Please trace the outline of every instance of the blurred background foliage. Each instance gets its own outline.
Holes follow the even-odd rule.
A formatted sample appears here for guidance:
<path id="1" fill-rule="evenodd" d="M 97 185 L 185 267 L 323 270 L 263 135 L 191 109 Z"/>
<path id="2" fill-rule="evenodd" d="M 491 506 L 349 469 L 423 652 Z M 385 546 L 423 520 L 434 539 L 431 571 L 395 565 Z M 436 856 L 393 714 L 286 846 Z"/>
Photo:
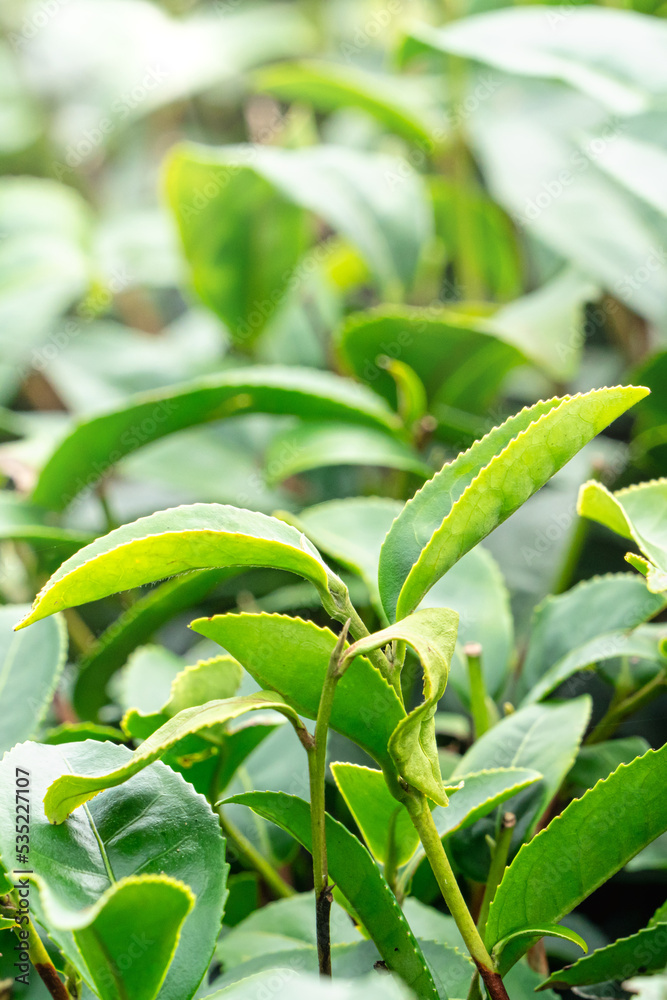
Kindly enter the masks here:
<path id="1" fill-rule="evenodd" d="M 625 569 L 625 541 L 577 519 L 577 487 L 593 474 L 612 488 L 666 474 L 667 468 L 667 32 L 661 2 L 505 6 L 492 0 L 270 0 L 163 0 L 3 0 L 0 12 L 0 470 L 0 595 L 4 603 L 27 602 L 62 559 L 110 527 L 179 503 L 221 501 L 294 520 L 350 578 L 356 600 L 374 616 L 368 539 L 386 531 L 386 516 L 440 465 L 519 407 L 550 395 L 627 382 L 651 386 L 652 395 L 598 439 L 488 540 L 484 554 L 444 580 L 441 601 L 460 602 L 485 634 L 494 696 L 521 658 L 533 608 L 546 596 L 596 574 Z M 200 611 L 258 608 L 321 618 L 309 586 L 260 570 L 238 574 L 205 571 L 70 614 L 70 661 L 44 726 L 93 719 L 115 726 L 125 708 L 158 709 L 176 672 L 199 655 L 184 625 Z M 244 781 L 263 787 L 291 788 L 293 763 L 279 731 L 250 757 Z M 658 701 L 626 731 L 662 745 L 664 733 Z M 348 404 L 327 405 L 333 389 L 320 372 L 356 379 Z M 259 842 L 281 859 L 288 851 L 287 839 L 273 830 Z M 626 925 L 598 904 L 600 922 L 614 935 Z M 474 588 L 495 576 L 483 612 Z M 228 378 L 237 389 L 220 402 L 215 392 Z M 465 685 L 459 684 L 449 709 L 465 705 Z M 275 385 L 289 386 L 289 402 L 271 395 Z M 316 406 L 300 397 L 301 390 L 322 397 Z"/>

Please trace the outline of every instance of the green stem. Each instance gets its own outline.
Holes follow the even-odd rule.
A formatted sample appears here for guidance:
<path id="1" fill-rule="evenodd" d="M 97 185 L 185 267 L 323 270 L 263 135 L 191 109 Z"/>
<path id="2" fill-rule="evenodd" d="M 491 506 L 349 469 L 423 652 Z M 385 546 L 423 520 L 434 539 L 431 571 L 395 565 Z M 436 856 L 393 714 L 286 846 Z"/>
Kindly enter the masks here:
<path id="1" fill-rule="evenodd" d="M 333 619 L 344 624 L 349 622 L 349 633 L 355 641 L 371 634 L 351 602 L 347 588 L 335 575 L 331 574 L 329 581 L 329 592 L 320 591 L 324 608 Z M 368 658 L 375 667 L 380 670 L 384 677 L 392 684 L 392 666 L 382 651 L 377 649 L 367 653 Z"/>
<path id="2" fill-rule="evenodd" d="M 586 744 L 593 744 L 610 738 L 623 720 L 628 716 L 638 710 L 658 696 L 667 684 L 667 675 L 665 670 L 661 670 L 645 685 L 615 705 L 613 700 L 610 708 L 593 730 L 586 740 Z"/>
<path id="3" fill-rule="evenodd" d="M 510 812 L 505 812 L 502 818 L 500 829 L 494 849 L 481 908 L 477 924 L 480 935 L 484 938 L 489 909 L 506 868 L 513 831 L 516 824 L 516 816 Z"/>
<path id="4" fill-rule="evenodd" d="M 399 817 L 402 811 L 402 807 L 398 807 L 391 816 L 389 823 L 387 834 L 387 838 L 386 859 L 384 867 L 384 877 L 391 889 L 398 898 L 396 882 L 397 878 L 398 859 L 396 839 L 396 825 Z"/>
<path id="5" fill-rule="evenodd" d="M 325 780 L 328 730 L 336 687 L 341 675 L 339 662 L 345 646 L 350 623 L 349 618 L 344 625 L 331 656 L 321 693 L 316 721 L 314 746 L 307 747 L 310 785 L 313 876 L 316 905 L 316 932 L 320 975 L 331 977 L 330 924 L 330 910 L 333 899 L 329 885 L 326 837 Z"/>
<path id="6" fill-rule="evenodd" d="M 27 917 L 27 922 L 13 927 L 21 945 L 27 950 L 29 959 L 44 983 L 50 995 L 57 1000 L 71 1000 L 69 993 L 59 976 L 31 920 Z M 13 892 L 10 897 L 14 906 L 2 907 L 3 915 L 22 920 L 18 906 L 18 901 Z M 27 931 L 27 940 L 25 936 Z"/>
<path id="7" fill-rule="evenodd" d="M 277 898 L 287 898 L 295 895 L 295 891 L 280 875 L 267 860 L 224 813 L 218 806 L 218 814 L 221 827 L 225 834 L 232 843 L 239 854 L 244 858 L 248 865 L 258 873 Z"/>
<path id="8" fill-rule="evenodd" d="M 437 882 L 449 911 L 453 917 L 488 991 L 491 1000 L 509 1000 L 501 978 L 498 974 L 465 902 L 460 890 L 431 813 L 426 797 L 422 794 L 413 794 L 409 810 L 411 819 L 418 833 Z"/>
<path id="9" fill-rule="evenodd" d="M 469 678 L 471 711 L 473 722 L 475 740 L 479 739 L 491 726 L 487 704 L 487 695 L 481 665 L 482 645 L 472 642 L 465 645 L 464 651 L 467 661 Z"/>

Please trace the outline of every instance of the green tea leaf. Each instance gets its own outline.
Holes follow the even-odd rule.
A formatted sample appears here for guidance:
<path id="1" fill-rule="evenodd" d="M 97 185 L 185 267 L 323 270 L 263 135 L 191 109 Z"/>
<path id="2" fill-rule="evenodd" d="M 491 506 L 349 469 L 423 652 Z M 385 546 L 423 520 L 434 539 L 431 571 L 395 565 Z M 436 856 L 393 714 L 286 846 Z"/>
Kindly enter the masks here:
<path id="1" fill-rule="evenodd" d="M 497 563 L 485 548 L 477 546 L 464 556 L 434 585 L 424 601 L 428 607 L 449 607 L 460 615 L 457 649 L 451 668 L 451 680 L 461 698 L 468 700 L 468 677 L 459 648 L 469 641 L 480 642 L 483 648 L 483 669 L 487 690 L 495 697 L 506 683 L 513 642 L 513 626 L 508 591 Z M 280 512 L 279 516 L 304 532 L 318 548 L 363 579 L 375 607 L 382 620 L 386 620 L 378 590 L 378 568 L 381 546 L 394 520 L 402 510 L 401 502 L 379 497 L 355 497 L 325 502 L 304 510 L 297 515 Z"/>
<path id="2" fill-rule="evenodd" d="M 429 400 L 485 416 L 494 401 L 501 383 L 510 370 L 528 361 L 523 352 L 494 330 L 489 320 L 458 313 L 453 310 L 383 305 L 369 311 L 353 314 L 347 319 L 338 336 L 338 352 L 346 369 L 368 384 L 395 406 L 397 401 L 394 380 L 378 361 L 383 355 L 409 365 L 425 386 Z"/>
<path id="3" fill-rule="evenodd" d="M 69 772 L 92 775 L 122 767 L 133 757 L 127 748 L 90 741 L 56 746 L 23 743 L 14 748 L 0 763 L 0 859 L 12 869 L 15 862 L 15 767 L 30 771 L 30 877 L 39 891 L 30 895 L 33 915 L 47 931 L 60 950 L 89 983 L 91 974 L 82 958 L 72 932 L 49 919 L 52 911 L 58 922 L 65 911 L 76 913 L 96 905 L 104 894 L 129 876 L 164 876 L 186 886 L 197 901 L 183 924 L 175 955 L 159 994 L 159 1000 L 188 1000 L 194 995 L 211 959 L 220 926 L 228 866 L 218 820 L 204 799 L 164 764 L 157 763 L 137 777 L 87 804 L 64 825 L 54 826 L 48 822 L 41 802 L 51 782 Z M 140 950 L 139 964 L 146 963 L 152 944 L 141 937 L 142 924 L 136 922 L 136 909 L 129 934 L 125 923 L 126 947 Z"/>
<path id="4" fill-rule="evenodd" d="M 642 974 L 662 971 L 667 963 L 667 923 L 657 923 L 625 938 L 621 938 L 608 946 L 597 950 L 574 963 L 556 971 L 543 982 L 540 988 L 555 986 L 561 988 L 586 985 L 614 980 L 624 980 L 640 971 Z"/>
<path id="5" fill-rule="evenodd" d="M 524 952 L 545 937 L 554 937 L 573 942 L 584 951 L 588 951 L 588 946 L 584 940 L 576 931 L 558 924 L 539 927 L 532 927 L 515 933 L 500 941 L 494 946 L 492 955 L 497 964 L 499 973 L 503 975 L 512 968 Z"/>
<path id="6" fill-rule="evenodd" d="M 467 828 L 501 804 L 524 789 L 541 780 L 542 776 L 537 770 L 525 767 L 502 767 L 467 773 L 462 777 L 450 778 L 447 783 L 459 781 L 460 787 L 455 791 L 450 792 L 450 804 L 445 808 L 439 806 L 433 809 L 433 817 L 441 839 L 449 836 L 458 830 Z"/>
<path id="7" fill-rule="evenodd" d="M 510 418 L 438 472 L 406 505 L 392 526 L 383 546 L 380 558 L 380 588 L 384 607 L 391 620 L 403 617 L 417 607 L 431 586 L 462 556 L 519 507 L 590 440 L 630 406 L 647 394 L 646 388 L 618 387 L 540 402 Z"/>
<path id="8" fill-rule="evenodd" d="M 121 784 L 160 758 L 166 751 L 192 733 L 221 725 L 247 712 L 273 709 L 287 716 L 297 729 L 304 728 L 295 712 L 278 697 L 271 692 L 260 692 L 256 694 L 214 701 L 184 709 L 153 732 L 122 766 L 94 776 L 74 773 L 64 775 L 49 786 L 44 801 L 45 814 L 52 823 L 60 824 L 78 807 L 103 791 Z"/>
<path id="9" fill-rule="evenodd" d="M 365 848 L 343 825 L 327 814 L 326 819 L 326 835 L 330 876 L 359 916 L 375 943 L 388 968 L 396 972 L 419 997 L 436 999 L 438 995 L 420 949 L 390 889 Z M 286 830 L 307 849 L 311 850 L 310 810 L 307 803 L 297 797 L 274 792 L 249 792 L 231 797 L 225 801 L 247 805 L 255 812 Z"/>
<path id="10" fill-rule="evenodd" d="M 311 581 L 321 594 L 329 594 L 329 586 L 345 588 L 325 565 L 317 552 L 298 531 L 282 522 L 260 513 L 219 504 L 195 504 L 165 510 L 120 527 L 82 549 L 62 565 L 37 595 L 31 613 L 22 619 L 18 627 L 22 628 L 63 608 L 79 605 L 171 575 L 208 567 L 252 566 L 263 565 L 296 573 Z"/>
<path id="11" fill-rule="evenodd" d="M 279 961 L 278 952 L 305 946 L 316 947 L 316 928 L 313 916 L 315 908 L 314 893 L 297 893 L 286 899 L 277 900 L 257 909 L 221 939 L 216 949 L 216 957 L 222 964 L 225 971 L 235 968 L 256 957 L 272 953 L 275 961 Z M 363 941 L 362 936 L 341 906 L 334 901 L 330 917 L 331 941 L 333 946 Z"/>
<path id="12" fill-rule="evenodd" d="M 330 766 L 332 775 L 372 854 L 380 863 L 385 864 L 390 853 L 394 852 L 396 865 L 400 867 L 410 859 L 419 845 L 419 837 L 405 807 L 392 796 L 388 789 L 382 772 L 350 763 L 332 762 Z"/>
<path id="13" fill-rule="evenodd" d="M 419 846 L 419 841 L 406 809 L 390 794 L 381 772 L 349 763 L 331 763 L 333 776 L 373 855 L 381 862 L 385 863 L 390 830 L 397 850 L 397 865 L 402 865 L 412 857 Z M 540 780 L 541 776 L 537 771 L 523 768 L 500 768 L 466 775 L 465 779 L 447 788 L 449 799 L 447 807 L 435 806 L 432 811 L 439 834 L 443 838 L 458 830 L 469 826 L 507 799 Z"/>
<path id="14" fill-rule="evenodd" d="M 262 688 L 276 690 L 301 716 L 316 719 L 325 674 L 337 639 L 333 632 L 297 618 L 279 615 L 255 614 L 230 614 L 198 619 L 190 624 L 194 631 L 216 641 L 240 662 Z M 395 769 L 388 747 L 390 737 L 400 722 L 406 718 L 405 711 L 395 691 L 377 669 L 360 655 L 338 682 L 331 717 L 331 728 L 356 742 L 384 768 Z"/>
<path id="15" fill-rule="evenodd" d="M 617 771 L 575 800 L 528 844 L 524 844 L 504 875 L 490 908 L 486 934 L 487 945 L 492 946 L 509 935 L 533 926 L 556 923 L 622 867 L 643 848 L 667 829 L 667 802 L 664 795 L 664 784 L 667 777 L 667 747 L 649 752 L 627 765 L 620 765 Z"/>
<path id="16" fill-rule="evenodd" d="M 243 675 L 243 670 L 239 663 L 231 657 L 222 655 L 205 660 L 201 660 L 185 668 L 173 681 L 169 699 L 162 707 L 162 711 L 171 717 L 186 709 L 215 700 L 231 699 L 236 693 Z"/>
<path id="17" fill-rule="evenodd" d="M 630 573 L 622 574 L 611 574 L 584 581 L 563 594 L 547 597 L 535 611 L 528 648 L 522 669 L 520 689 L 525 692 L 553 670 L 557 672 L 560 664 L 577 657 L 577 652 L 604 633 L 616 631 L 629 631 L 656 615 L 667 604 L 667 598 L 651 594 L 642 579 Z M 532 690 L 526 697 L 535 701 Z"/>
<path id="18" fill-rule="evenodd" d="M 667 666 L 667 655 L 660 650 L 666 634 L 664 629 L 658 628 L 657 632 L 646 632 L 652 626 L 646 626 L 628 634 L 624 629 L 605 633 L 576 648 L 550 668 L 531 689 L 522 704 L 528 704 L 542 699 L 551 693 L 563 682 L 580 670 L 594 669 L 596 665 L 606 660 L 613 660 L 619 657 L 629 657 L 635 660 L 643 660 L 656 664 L 656 670 Z"/>
<path id="19" fill-rule="evenodd" d="M 146 643 L 162 625 L 184 610 L 197 606 L 209 591 L 224 580 L 236 577 L 241 570 L 231 569 L 215 569 L 189 572 L 157 586 L 144 596 L 140 597 L 107 628 L 79 662 L 79 672 L 74 686 L 73 705 L 80 717 L 95 718 L 107 699 L 106 687 L 110 679 L 126 662 L 131 653 L 140 645 Z"/>
<path id="20" fill-rule="evenodd" d="M 628 487 L 612 494 L 598 481 L 590 481 L 581 487 L 578 503 L 579 513 L 604 525 L 622 536 L 635 542 L 646 559 L 637 563 L 637 557 L 630 553 L 625 558 L 646 576 L 648 589 L 657 594 L 667 590 L 667 529 L 665 525 L 664 511 L 667 500 L 667 479 L 659 479 Z"/>
<path id="21" fill-rule="evenodd" d="M 0 754 L 34 734 L 50 705 L 67 656 L 68 640 L 66 628 L 60 617 L 41 624 L 29 633 L 18 635 L 13 630 L 17 619 L 30 611 L 28 605 L 6 605 L 0 609 L 0 702 L 2 709 L 0 720 Z"/>
<path id="22" fill-rule="evenodd" d="M 558 790 L 573 763 L 590 716 L 591 701 L 588 695 L 562 703 L 529 705 L 500 720 L 494 727 L 483 734 L 463 756 L 451 776 L 452 783 L 474 772 L 490 768 L 533 768 L 541 774 L 543 780 L 530 798 L 527 813 L 517 825 L 519 834 L 529 836 L 534 830 L 544 810 Z M 545 922 L 555 923 L 559 918 Z"/>
<path id="23" fill-rule="evenodd" d="M 631 736 L 581 746 L 575 762 L 568 776 L 568 784 L 582 791 L 595 786 L 599 780 L 603 780 L 616 770 L 621 763 L 626 764 L 641 756 L 649 749 L 649 745 L 643 737 Z"/>
<path id="24" fill-rule="evenodd" d="M 315 545 L 350 571 L 360 576 L 368 588 L 370 596 L 379 613 L 384 618 L 378 587 L 378 567 L 380 550 L 387 532 L 402 509 L 402 503 L 385 497 L 351 497 L 338 500 L 327 501 L 301 511 L 298 515 L 281 511 L 278 516 L 292 524 L 307 535 Z"/>
<path id="25" fill-rule="evenodd" d="M 558 81 L 583 92 L 619 114 L 631 115 L 644 110 L 653 95 L 663 95 L 666 89 L 660 54 L 667 39 L 667 32 L 652 33 L 650 19 L 635 12 L 585 7 L 573 9 L 572 16 L 556 25 L 538 8 L 505 9 L 462 20 L 440 29 L 422 25 L 414 29 L 405 44 L 404 56 L 409 56 L 428 48 L 465 57 L 499 68 L 510 74 Z M 642 51 L 645 57 L 641 60 L 629 58 L 629 51 Z"/>
<path id="26" fill-rule="evenodd" d="M 45 907 L 46 921 L 60 931 L 69 931 L 89 971 L 89 976 L 98 995 L 104 1000 L 124 1000 L 129 996 L 138 1000 L 153 1000 L 158 995 L 176 951 L 183 922 L 194 906 L 195 899 L 190 889 L 182 883 L 162 875 L 142 875 L 124 878 L 113 884 L 92 907 L 73 913 L 49 900 Z M 129 930 L 135 925 L 137 913 L 141 913 L 141 934 L 130 936 Z M 150 962 L 145 958 L 150 948 Z"/>
<path id="27" fill-rule="evenodd" d="M 405 78 L 370 72 L 354 65 L 338 66 L 327 61 L 307 61 L 278 63 L 259 71 L 253 78 L 258 91 L 271 93 L 282 100 L 310 103 L 318 109 L 328 111 L 346 107 L 354 107 L 365 111 L 390 130 L 410 141 L 428 146 L 432 143 L 435 124 L 419 99 L 420 91 L 410 89 Z"/>
<path id="28" fill-rule="evenodd" d="M 332 420 L 355 423 L 396 432 L 400 427 L 398 419 L 378 397 L 363 386 L 327 372 L 295 367 L 256 367 L 231 370 L 173 387 L 131 397 L 120 406 L 80 421 L 59 443 L 42 469 L 32 494 L 33 502 L 53 510 L 63 510 L 80 491 L 91 486 L 121 459 L 148 444 L 189 427 L 250 413 L 289 414 L 315 420 Z"/>
<path id="29" fill-rule="evenodd" d="M 400 721 L 390 737 L 389 750 L 399 773 L 412 785 L 441 805 L 446 806 L 448 801 L 442 782 L 435 731 L 434 718 L 438 703 L 445 691 L 451 658 L 454 651 L 458 626 L 458 614 L 450 609 L 424 609 L 370 636 L 359 639 L 346 651 L 341 659 L 342 669 L 359 654 L 367 653 L 391 643 L 408 643 L 417 653 L 423 669 L 423 702 L 409 712 L 406 718 Z M 392 680 L 396 687 L 400 686 L 400 667 L 394 671 Z"/>
<path id="30" fill-rule="evenodd" d="M 317 424 L 309 422 L 275 436 L 265 455 L 265 466 L 267 479 L 270 484 L 283 481 L 293 475 L 315 469 L 341 465 L 364 466 L 375 466 L 412 472 L 423 478 L 431 477 L 432 468 L 422 460 L 418 453 L 407 444 L 376 429 L 332 424 Z"/>
<path id="31" fill-rule="evenodd" d="M 313 212 L 356 247 L 386 297 L 399 298 L 412 281 L 422 247 L 432 232 L 425 191 L 419 176 L 402 160 L 379 154 L 327 145 L 291 150 L 263 145 L 216 148 L 187 144 L 172 150 L 167 166 L 167 193 L 177 220 L 196 290 L 206 304 L 220 315 L 240 343 L 255 339 L 288 290 L 297 262 L 307 247 L 308 212 Z"/>

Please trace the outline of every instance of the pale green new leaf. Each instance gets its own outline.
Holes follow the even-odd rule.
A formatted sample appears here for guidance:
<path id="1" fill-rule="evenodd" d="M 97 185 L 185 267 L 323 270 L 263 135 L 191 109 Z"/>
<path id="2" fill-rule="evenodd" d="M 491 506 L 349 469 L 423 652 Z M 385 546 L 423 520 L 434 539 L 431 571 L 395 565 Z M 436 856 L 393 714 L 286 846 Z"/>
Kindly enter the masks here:
<path id="1" fill-rule="evenodd" d="M 129 876 L 113 884 L 92 907 L 73 913 L 67 911 L 51 901 L 44 906 L 49 922 L 63 931 L 69 930 L 88 968 L 91 981 L 102 1000 L 153 1000 L 157 997 L 178 945 L 182 924 L 196 902 L 192 891 L 183 883 L 163 875 Z M 137 942 L 132 940 L 128 930 L 135 925 L 137 913 L 141 913 L 141 934 Z"/>
<path id="2" fill-rule="evenodd" d="M 195 620 L 190 624 L 193 630 L 217 642 L 238 660 L 262 688 L 276 690 L 301 716 L 316 719 L 323 684 L 330 658 L 337 641 L 333 632 L 297 618 L 282 615 L 254 614 L 228 614 Z M 377 669 L 361 655 L 351 665 L 337 684 L 331 717 L 331 727 L 363 747 L 383 768 L 395 769 L 388 746 L 392 733 L 407 715 L 395 691 Z"/>
<path id="3" fill-rule="evenodd" d="M 640 387 L 616 387 L 540 402 L 510 418 L 444 467 L 407 503 L 392 526 L 381 550 L 379 576 L 382 601 L 390 621 L 403 617 L 415 609 L 433 584 L 462 556 L 516 510 L 598 433 L 649 391 Z"/>
<path id="4" fill-rule="evenodd" d="M 150 735 L 122 766 L 101 774 L 93 775 L 65 774 L 49 786 L 44 801 L 45 812 L 50 821 L 57 824 L 63 823 L 73 810 L 104 790 L 121 784 L 163 756 L 170 748 L 190 734 L 226 723 L 250 711 L 275 710 L 287 716 L 297 730 L 304 730 L 303 725 L 296 714 L 281 698 L 270 692 L 260 692 L 255 694 L 215 701 L 185 709 L 166 722 Z"/>
<path id="5" fill-rule="evenodd" d="M 646 576 L 648 589 L 653 593 L 660 593 L 667 590 L 667 520 L 664 515 L 667 504 L 667 477 L 635 485 L 612 493 L 597 481 L 590 481 L 581 487 L 578 503 L 579 513 L 604 525 L 622 536 L 636 543 L 645 559 L 640 559 L 630 552 L 625 558 Z"/>
<path id="6" fill-rule="evenodd" d="M 234 369 L 176 386 L 133 396 L 120 405 L 82 420 L 73 427 L 55 448 L 42 469 L 32 494 L 32 501 L 53 510 L 63 510 L 80 491 L 91 486 L 115 464 L 142 447 L 173 433 L 198 425 L 250 413 L 286 414 L 311 419 L 355 423 L 396 432 L 400 426 L 398 419 L 378 397 L 363 386 L 328 372 L 275 365 L 277 366 Z"/>
<path id="7" fill-rule="evenodd" d="M 60 617 L 41 624 L 29 632 L 18 635 L 13 631 L 16 620 L 30 611 L 28 605 L 6 605 L 0 609 L 0 703 L 2 710 L 0 717 L 0 754 L 34 734 L 48 709 L 65 663 L 68 644 L 66 628 Z"/>
<path id="8" fill-rule="evenodd" d="M 188 666 L 173 680 L 169 698 L 162 708 L 163 712 L 171 717 L 186 709 L 213 701 L 233 698 L 241 682 L 243 671 L 239 663 L 230 656 L 220 655 Z"/>
<path id="9" fill-rule="evenodd" d="M 543 830 L 521 849 L 504 875 L 490 908 L 486 932 L 486 944 L 491 947 L 511 934 L 532 927 L 556 923 L 620 869 L 634 856 L 667 829 L 667 801 L 664 790 L 667 773 L 667 746 L 657 751 L 651 750 L 628 765 L 620 765 L 617 771 L 575 800 Z"/>
<path id="10" fill-rule="evenodd" d="M 239 566 L 265 566 L 293 572 L 310 580 L 330 604 L 329 588 L 344 590 L 344 586 L 326 566 L 313 546 L 293 527 L 260 513 L 219 504 L 195 504 L 165 510 L 118 528 L 82 549 L 62 565 L 37 595 L 31 613 L 21 620 L 21 628 L 64 608 L 86 603 L 166 577 L 196 569 Z"/>
<path id="11" fill-rule="evenodd" d="M 341 661 L 341 668 L 345 668 L 356 655 L 368 653 L 391 643 L 408 643 L 416 652 L 421 662 L 423 671 L 423 702 L 410 711 L 407 717 L 399 722 L 389 741 L 389 750 L 399 772 L 407 782 L 423 792 L 440 805 L 446 806 L 448 801 L 442 782 L 435 731 L 434 718 L 438 702 L 445 692 L 451 659 L 455 648 L 459 614 L 449 609 L 421 609 L 397 623 L 370 636 L 359 639 L 346 651 Z M 393 670 L 392 683 L 400 687 L 400 666 Z"/>

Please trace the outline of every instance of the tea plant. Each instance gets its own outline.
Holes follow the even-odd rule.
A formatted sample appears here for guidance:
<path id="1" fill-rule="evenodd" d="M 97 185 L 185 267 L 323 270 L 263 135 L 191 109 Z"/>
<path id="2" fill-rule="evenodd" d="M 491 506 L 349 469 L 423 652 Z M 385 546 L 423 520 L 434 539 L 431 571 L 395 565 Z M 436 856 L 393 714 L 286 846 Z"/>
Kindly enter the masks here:
<path id="1" fill-rule="evenodd" d="M 32 775 L 32 838 L 28 879 L 5 885 L 4 926 L 27 927 L 24 947 L 54 997 L 77 996 L 81 981 L 102 997 L 192 996 L 210 962 L 224 901 L 227 872 L 222 835 L 214 814 L 194 789 L 205 790 L 233 841 L 279 895 L 290 890 L 224 815 L 229 804 L 243 804 L 289 833 L 312 853 L 317 954 L 321 975 L 333 973 L 329 923 L 334 891 L 373 942 L 385 966 L 422 998 L 443 995 L 441 963 L 453 961 L 473 996 L 479 994 L 479 976 L 491 998 L 507 997 L 505 979 L 520 958 L 544 936 L 565 937 L 587 949 L 579 935 L 559 922 L 581 901 L 667 829 L 665 752 L 608 744 L 621 758 L 615 771 L 596 756 L 599 740 L 665 683 L 665 641 L 660 626 L 642 625 L 666 605 L 661 589 L 651 585 L 665 560 L 665 547 L 650 506 L 664 485 L 656 482 L 612 497 L 594 483 L 582 490 L 582 511 L 618 528 L 638 540 L 651 562 L 648 589 L 634 576 L 599 578 L 553 600 L 538 613 L 525 668 L 521 706 L 500 720 L 480 669 L 483 647 L 465 645 L 469 701 L 477 740 L 445 782 L 436 743 L 437 710 L 456 651 L 458 614 L 447 607 L 429 607 L 429 595 L 437 582 L 609 423 L 647 394 L 643 388 L 602 389 L 541 402 L 511 417 L 437 472 L 405 505 L 385 512 L 388 530 L 375 559 L 380 616 L 388 624 L 370 633 L 345 584 L 301 531 L 277 518 L 229 506 L 202 504 L 165 510 L 116 529 L 75 553 L 50 578 L 19 625 L 40 633 L 38 650 L 51 684 L 58 671 L 60 631 L 44 632 L 51 614 L 171 575 L 198 570 L 264 566 L 298 575 L 313 585 L 328 616 L 343 625 L 338 634 L 297 617 L 251 612 L 196 619 L 191 628 L 221 645 L 226 653 L 179 673 L 160 712 L 129 711 L 123 720 L 125 736 L 141 742 L 136 750 L 97 742 L 20 743 L 4 757 L 0 852 L 6 872 L 16 872 L 12 774 Z M 285 716 L 305 752 L 311 801 L 269 790 L 223 794 L 237 766 L 267 733 L 229 725 L 244 713 L 269 711 Z M 621 656 L 642 658 L 651 677 L 638 679 L 629 667 L 616 679 L 613 706 L 591 735 L 584 763 L 605 776 L 550 821 L 546 808 L 570 769 L 591 710 L 586 696 L 564 704 L 542 700 L 579 670 Z M 468 952 L 428 958 L 397 903 L 403 900 L 425 857 Z M 660 912 L 646 929 L 581 959 L 543 983 L 584 984 L 626 975 L 642 944 L 652 949 L 651 970 L 665 964 Z M 498 814 L 476 920 L 462 894 L 446 848 L 477 820 L 511 800 L 517 809 Z M 352 834 L 325 812 L 325 779 L 328 729 L 349 738 L 374 759 L 381 770 L 333 763 L 332 773 L 382 871 Z M 68 963 L 63 985 L 22 907 L 20 885 L 38 889 L 37 916 Z M 125 959 L 132 915 L 139 904 L 152 949 L 149 963 Z M 64 442 L 48 474 L 60 487 L 76 470 L 77 450 Z M 262 690 L 236 695 L 242 664 Z M 412 708 L 409 699 L 417 661 L 422 677 L 422 701 Z M 83 724 L 79 737 L 94 736 L 95 726 Z M 530 739 L 544 750 L 522 755 Z M 473 848 L 464 869 L 481 863 Z M 648 969 L 643 959 L 631 971 Z"/>

